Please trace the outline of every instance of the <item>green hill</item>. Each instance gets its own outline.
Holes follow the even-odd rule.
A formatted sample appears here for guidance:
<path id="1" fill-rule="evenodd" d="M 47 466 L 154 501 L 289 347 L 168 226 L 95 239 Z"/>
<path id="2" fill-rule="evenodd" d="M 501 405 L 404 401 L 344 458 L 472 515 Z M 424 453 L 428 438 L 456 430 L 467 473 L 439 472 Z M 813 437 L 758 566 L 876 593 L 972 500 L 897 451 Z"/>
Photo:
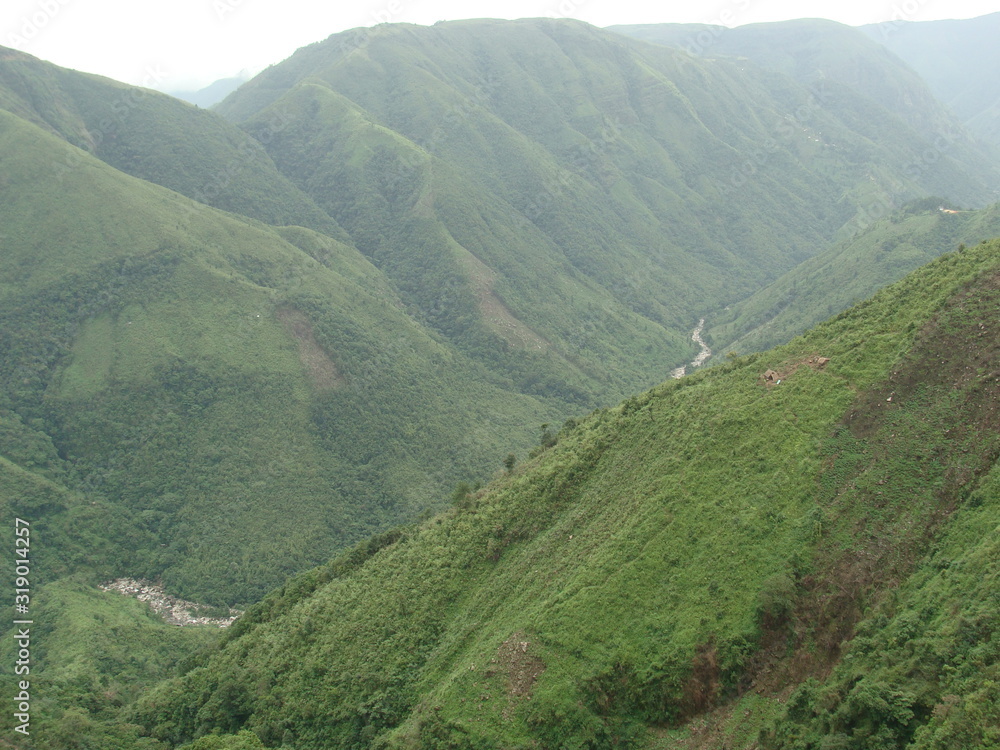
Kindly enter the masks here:
<path id="1" fill-rule="evenodd" d="M 426 523 L 382 537 L 284 585 L 249 612 L 205 661 L 147 695 L 127 715 L 157 738 L 175 745 L 212 731 L 252 730 L 267 747 L 317 748 L 338 747 L 641 747 L 766 748 L 987 747 L 996 742 L 996 580 L 997 468 L 996 309 L 1000 301 L 1000 241 L 947 255 L 788 345 L 663 385 L 560 431 L 558 442 L 534 461 Z"/>
<path id="2" fill-rule="evenodd" d="M 652 747 L 697 741 L 699 726 L 773 746 L 872 725 L 871 737 L 967 736 L 989 712 L 990 670 L 976 639 L 988 636 L 993 609 L 969 612 L 972 630 L 954 634 L 945 618 L 921 614 L 930 651 L 949 654 L 954 671 L 932 680 L 891 650 L 912 609 L 943 608 L 940 561 L 924 563 L 928 538 L 966 560 L 955 590 L 979 593 L 995 494 L 985 472 L 996 457 L 990 384 L 997 245 L 974 245 L 995 219 L 995 209 L 949 217 L 918 213 L 878 220 L 903 202 L 932 193 L 977 206 L 994 196 L 995 163 L 958 148 L 942 150 L 917 125 L 941 113 L 918 96 L 912 120 L 874 100 L 866 85 L 896 86 L 895 69 L 866 56 L 864 79 L 818 85 L 799 69 L 769 70 L 742 59 L 700 59 L 567 20 L 394 25 L 336 35 L 271 67 L 210 113 L 154 92 L 58 68 L 11 49 L 0 55 L 0 518 L 30 518 L 38 555 L 33 570 L 38 730 L 26 750 L 161 750 L 200 737 L 190 750 L 272 747 Z M 689 330 L 707 312 L 733 306 L 719 330 L 738 337 L 760 323 L 760 300 L 735 305 L 811 258 L 802 278 L 853 262 L 856 277 L 837 276 L 852 299 L 974 234 L 972 244 L 781 350 L 754 355 L 602 408 L 655 383 L 693 354 Z M 202 605 L 258 604 L 229 632 L 169 628 L 138 604 L 96 586 L 118 576 L 149 578 Z M 859 698 L 841 646 L 866 615 L 863 667 L 878 681 Z M 14 647 L 9 624 L 0 645 L 0 674 L 8 678 Z M 777 322 L 788 335 L 816 312 L 804 307 Z M 828 245 L 873 223 L 855 244 Z M 779 685 L 804 687 L 785 705 Z"/>
<path id="3" fill-rule="evenodd" d="M 65 139 L 68 145 L 52 153 L 41 166 L 61 180 L 83 165 L 76 146 L 130 175 L 167 187 L 191 198 L 187 210 L 197 212 L 204 204 L 255 218 L 273 225 L 300 224 L 348 242 L 341 228 L 278 172 L 260 144 L 212 113 L 153 90 L 126 85 L 110 79 L 64 69 L 15 50 L 0 48 L 0 107 Z M 285 125 L 278 119 L 270 124 L 275 131 Z"/>
<path id="4" fill-rule="evenodd" d="M 945 212 L 940 209 L 941 201 L 933 198 L 915 202 L 904 209 L 875 223 L 856 236 L 840 242 L 805 262 L 750 297 L 728 308 L 709 315 L 711 322 L 707 334 L 717 354 L 733 351 L 747 353 L 772 347 L 788 340 L 806 329 L 843 310 L 941 254 L 962 245 L 973 245 L 1000 234 L 1000 204 L 976 211 Z"/>
<path id="5" fill-rule="evenodd" d="M 304 228 L 274 228 L 207 208 L 192 214 L 184 197 L 125 175 L 79 151 L 80 166 L 61 179 L 38 168 L 66 146 L 34 126 L 0 111 L 0 151 L 6 154 L 0 211 L 4 251 L 0 260 L 0 327 L 3 404 L 17 425 L 0 447 L 0 456 L 23 454 L 25 434 L 71 487 L 112 504 L 132 528 L 135 542 L 103 549 L 103 562 L 121 575 L 161 577 L 172 591 L 209 602 L 253 602 L 292 572 L 320 563 L 336 549 L 415 515 L 446 496 L 457 481 L 487 477 L 500 468 L 500 456 L 535 442 L 538 424 L 550 421 L 556 407 L 517 393 L 509 382 L 493 376 L 414 323 L 381 274 L 354 249 Z"/>
<path id="6" fill-rule="evenodd" d="M 427 323 L 491 368 L 515 368 L 517 359 L 496 357 L 501 339 L 516 350 L 539 346 L 629 393 L 693 351 L 687 335 L 703 311 L 738 300 L 900 202 L 932 192 L 974 204 L 986 203 L 1000 179 L 988 159 L 975 159 L 974 170 L 990 177 L 990 185 L 945 154 L 923 159 L 934 145 L 887 109 L 840 83 L 822 90 L 784 75 L 725 61 L 699 60 L 572 21 L 535 19 L 519 21 L 462 21 L 426 27 L 391 25 L 335 35 L 266 70 L 221 103 L 216 110 L 252 134 L 268 133 L 268 122 L 284 112 L 290 124 L 265 145 L 277 168 L 346 228 L 361 251 L 389 276 L 401 296 Z M 613 393 L 596 390 L 598 404 Z"/>
<path id="7" fill-rule="evenodd" d="M 702 57 L 740 59 L 789 76 L 826 93 L 825 105 L 853 130 L 879 142 L 884 135 L 886 121 L 895 121 L 902 132 L 910 131 L 909 138 L 919 137 L 929 145 L 923 159 L 916 159 L 908 171 L 923 171 L 930 160 L 936 161 L 945 155 L 997 195 L 997 153 L 973 139 L 957 117 L 940 103 L 951 99 L 928 78 L 926 67 L 910 67 L 913 57 L 893 55 L 898 50 L 890 44 L 888 49 L 862 30 L 821 19 L 803 19 L 772 23 L 751 24 L 729 29 L 719 26 L 679 24 L 659 24 L 610 27 L 614 31 L 643 40 L 671 46 Z M 938 193 L 964 204 L 970 203 L 951 189 Z M 975 66 L 983 65 L 979 55 L 962 55 L 954 51 L 957 58 L 976 59 Z"/>

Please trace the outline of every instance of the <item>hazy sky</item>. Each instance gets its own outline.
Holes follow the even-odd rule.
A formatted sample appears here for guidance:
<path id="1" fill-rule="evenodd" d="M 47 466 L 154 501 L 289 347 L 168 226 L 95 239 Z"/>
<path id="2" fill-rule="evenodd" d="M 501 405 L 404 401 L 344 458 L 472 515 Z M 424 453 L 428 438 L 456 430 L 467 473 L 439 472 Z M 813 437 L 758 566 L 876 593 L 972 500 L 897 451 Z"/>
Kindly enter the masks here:
<path id="1" fill-rule="evenodd" d="M 424 24 L 464 18 L 574 17 L 599 26 L 626 23 L 695 22 L 731 25 L 819 16 L 854 25 L 902 19 L 915 21 L 973 17 L 1000 11 L 1000 0 L 727 0 L 704 2 L 655 2 L 651 0 L 387 0 L 305 0 L 0 0 L 0 45 L 17 48 L 60 65 L 166 90 L 195 88 L 246 69 L 254 73 L 289 56 L 295 49 L 343 30 L 387 21 Z"/>

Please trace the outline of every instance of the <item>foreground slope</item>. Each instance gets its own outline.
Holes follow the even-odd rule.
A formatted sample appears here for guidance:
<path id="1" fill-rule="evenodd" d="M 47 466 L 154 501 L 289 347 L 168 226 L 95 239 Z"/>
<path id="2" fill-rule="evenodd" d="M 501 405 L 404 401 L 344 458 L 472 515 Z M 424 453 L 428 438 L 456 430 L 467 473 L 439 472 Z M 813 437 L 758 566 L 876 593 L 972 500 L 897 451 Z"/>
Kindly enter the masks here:
<path id="1" fill-rule="evenodd" d="M 500 455 L 527 442 L 554 409 L 516 391 L 462 356 L 407 316 L 383 275 L 354 249 L 303 227 L 273 228 L 202 206 L 192 213 L 188 198 L 130 177 L 79 151 L 80 165 L 62 178 L 36 168 L 66 147 L 57 137 L 5 112 L 0 112 L 0 147 L 6 168 L 0 187 L 0 345 L 1 409 L 12 427 L 0 432 L 0 452 L 111 508 L 107 535 L 124 523 L 122 536 L 92 541 L 100 571 L 133 576 L 161 577 L 172 593 L 211 603 L 253 601 L 294 571 L 316 565 L 341 547 L 421 512 L 461 479 L 485 478 L 500 467 Z"/>
<path id="2" fill-rule="evenodd" d="M 524 467 L 427 523 L 381 537 L 287 584 L 245 615 L 208 660 L 150 694 L 127 716 L 167 743 L 175 745 L 207 732 L 252 729 L 268 747 L 754 747 L 831 747 L 823 737 L 839 736 L 840 747 L 944 747 L 943 737 L 983 738 L 995 716 L 990 679 L 997 668 L 994 635 L 1000 613 L 996 598 L 976 598 L 998 572 L 992 531 L 1000 517 L 995 464 L 1000 455 L 996 311 L 1000 302 L 1000 241 L 947 255 L 786 346 L 669 383 L 562 429 L 557 444 Z M 803 683 L 793 702 L 784 703 L 790 687 Z M 961 586 L 948 594 L 944 574 Z"/>

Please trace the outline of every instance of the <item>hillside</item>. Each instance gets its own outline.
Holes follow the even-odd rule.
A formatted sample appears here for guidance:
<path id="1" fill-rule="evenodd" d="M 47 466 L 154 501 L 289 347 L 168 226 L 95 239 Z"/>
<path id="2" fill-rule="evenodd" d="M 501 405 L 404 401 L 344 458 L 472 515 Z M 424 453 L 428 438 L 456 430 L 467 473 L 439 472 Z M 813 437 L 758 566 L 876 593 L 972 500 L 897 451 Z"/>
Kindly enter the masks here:
<path id="1" fill-rule="evenodd" d="M 268 69 L 223 101 L 216 110 L 251 134 L 267 133 L 267 122 L 284 112 L 290 124 L 265 144 L 278 169 L 334 217 L 427 324 L 490 367 L 514 366 L 493 356 L 500 338 L 516 350 L 539 347 L 622 385 L 621 396 L 640 387 L 642 376 L 693 353 L 688 334 L 703 311 L 741 299 L 826 246 L 834 237 L 857 230 L 902 201 L 932 193 L 973 204 L 985 204 L 1000 181 L 988 158 L 960 165 L 947 154 L 923 159 L 935 146 L 900 119 L 843 84 L 818 101 L 814 88 L 785 75 L 724 61 L 699 60 L 572 21 L 538 19 L 518 21 L 461 21 L 422 27 L 397 24 L 335 35 Z M 636 343 L 627 354 L 619 349 L 626 340 Z"/>
<path id="2" fill-rule="evenodd" d="M 993 13 L 978 18 L 919 22 L 898 21 L 861 27 L 861 31 L 896 54 L 921 75 L 938 98 L 952 109 L 963 121 L 970 131 L 1000 149 L 1000 84 L 992 73 L 1000 62 L 1000 55 L 994 42 L 1000 32 L 1000 13 Z M 971 50 L 976 50 L 974 55 L 967 54 Z"/>
<path id="3" fill-rule="evenodd" d="M 1000 520 L 996 310 L 1000 302 L 1000 242 L 993 241 L 942 257 L 872 298 L 783 347 L 671 382 L 568 426 L 539 458 L 424 524 L 383 536 L 285 585 L 247 613 L 206 660 L 143 698 L 128 717 L 171 746 L 211 731 L 253 730 L 267 747 L 532 747 L 873 748 L 989 747 L 997 738 L 996 663 L 996 523 Z M 771 368 L 780 384 L 762 377 Z"/>
<path id="4" fill-rule="evenodd" d="M 766 34 L 747 52 L 704 59 L 565 19 L 382 25 L 332 36 L 267 69 L 211 111 L 0 47 L 0 515 L 31 519 L 36 733 L 20 750 L 236 750 L 349 747 L 792 747 L 832 736 L 845 747 L 975 745 L 993 717 L 989 530 L 996 526 L 995 332 L 1000 266 L 996 206 L 947 216 L 919 208 L 931 193 L 950 205 L 985 206 L 1000 184 L 997 161 L 962 138 L 937 140 L 956 123 L 895 58 L 855 33 L 810 24 L 811 41 L 772 61 Z M 739 358 L 697 375 L 656 385 L 697 352 L 690 331 L 703 316 L 719 354 L 776 343 L 944 252 L 919 273 L 780 349 Z M 168 625 L 143 605 L 99 586 L 121 577 L 146 579 L 216 615 L 250 608 L 230 631 Z M 16 647 L 9 622 L 0 628 L 0 675 L 8 679 Z"/>
<path id="5" fill-rule="evenodd" d="M 207 108 L 218 103 L 249 79 L 249 74 L 245 71 L 237 76 L 220 79 L 198 90 L 169 91 L 170 95 L 196 105 Z"/>
<path id="6" fill-rule="evenodd" d="M 61 178 L 38 168 L 67 147 L 58 137 L 0 111 L 0 151 L 6 155 L 0 207 L 4 251 L 0 259 L 1 408 L 11 427 L 0 434 L 0 454 L 40 471 L 109 508 L 107 533 L 130 539 L 126 544 L 92 542 L 90 575 L 160 576 L 172 593 L 211 603 L 254 601 L 294 572 L 325 561 L 335 550 L 440 503 L 457 481 L 489 478 L 509 450 L 524 450 L 561 406 L 524 396 L 413 322 L 381 273 L 351 247 L 301 227 L 274 228 L 205 207 L 192 214 L 187 198 L 121 173 L 79 150 L 79 167 Z"/>
<path id="7" fill-rule="evenodd" d="M 908 63 L 860 29 L 821 19 L 801 19 L 774 23 L 751 24 L 729 29 L 724 27 L 680 24 L 618 26 L 611 29 L 629 36 L 674 47 L 699 56 L 738 59 L 785 74 L 823 94 L 824 106 L 835 110 L 850 127 L 877 141 L 886 120 L 894 120 L 933 146 L 924 159 L 915 161 L 910 170 L 922 170 L 925 162 L 945 154 L 996 192 L 996 152 L 969 135 L 961 121 L 937 99 L 947 102 L 950 98 L 919 74 Z M 961 203 L 969 203 L 952 192 L 941 193 Z M 963 55 L 956 49 L 957 57 L 981 59 L 976 55 Z M 842 86 L 855 96 L 844 96 Z"/>
<path id="8" fill-rule="evenodd" d="M 218 116 L 151 89 L 131 86 L 106 78 L 65 69 L 22 52 L 0 47 L 0 108 L 65 139 L 67 145 L 49 155 L 43 167 L 61 180 L 82 165 L 77 147 L 130 175 L 168 188 L 189 197 L 188 211 L 198 211 L 204 204 L 248 216 L 270 224 L 306 226 L 347 242 L 346 234 L 313 201 L 280 175 L 260 144 Z M 270 124 L 275 131 L 284 125 L 278 119 Z"/>
<path id="9" fill-rule="evenodd" d="M 941 254 L 963 245 L 974 245 L 988 238 L 1000 236 L 1000 204 L 976 211 L 944 212 L 939 209 L 941 201 L 932 198 L 914 202 L 902 210 L 878 221 L 856 236 L 838 243 L 805 262 L 745 300 L 708 316 L 711 321 L 707 335 L 718 356 L 731 351 L 747 353 L 776 346 L 872 294 Z"/>

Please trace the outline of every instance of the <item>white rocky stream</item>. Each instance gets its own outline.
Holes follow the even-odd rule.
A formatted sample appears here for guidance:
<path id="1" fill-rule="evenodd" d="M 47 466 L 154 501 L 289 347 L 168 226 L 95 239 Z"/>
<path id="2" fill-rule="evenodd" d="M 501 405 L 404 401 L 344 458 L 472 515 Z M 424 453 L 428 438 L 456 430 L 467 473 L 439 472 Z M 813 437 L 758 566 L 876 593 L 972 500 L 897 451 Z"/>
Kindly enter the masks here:
<path id="1" fill-rule="evenodd" d="M 168 623 L 180 626 L 203 625 L 224 628 L 232 624 L 242 612 L 235 609 L 229 609 L 229 617 L 206 617 L 195 614 L 202 606 L 195 603 L 179 599 L 166 593 L 160 585 L 141 579 L 122 578 L 99 586 L 102 590 L 118 592 L 145 602 Z"/>
<path id="2" fill-rule="evenodd" d="M 682 366 L 675 369 L 671 372 L 671 377 L 678 379 L 684 376 L 687 372 L 687 368 L 694 368 L 699 367 L 712 355 L 712 351 L 707 345 L 701 336 L 705 323 L 705 319 L 700 319 L 699 323 L 692 332 L 691 339 L 701 347 L 701 350 L 692 362 L 687 365 Z"/>

